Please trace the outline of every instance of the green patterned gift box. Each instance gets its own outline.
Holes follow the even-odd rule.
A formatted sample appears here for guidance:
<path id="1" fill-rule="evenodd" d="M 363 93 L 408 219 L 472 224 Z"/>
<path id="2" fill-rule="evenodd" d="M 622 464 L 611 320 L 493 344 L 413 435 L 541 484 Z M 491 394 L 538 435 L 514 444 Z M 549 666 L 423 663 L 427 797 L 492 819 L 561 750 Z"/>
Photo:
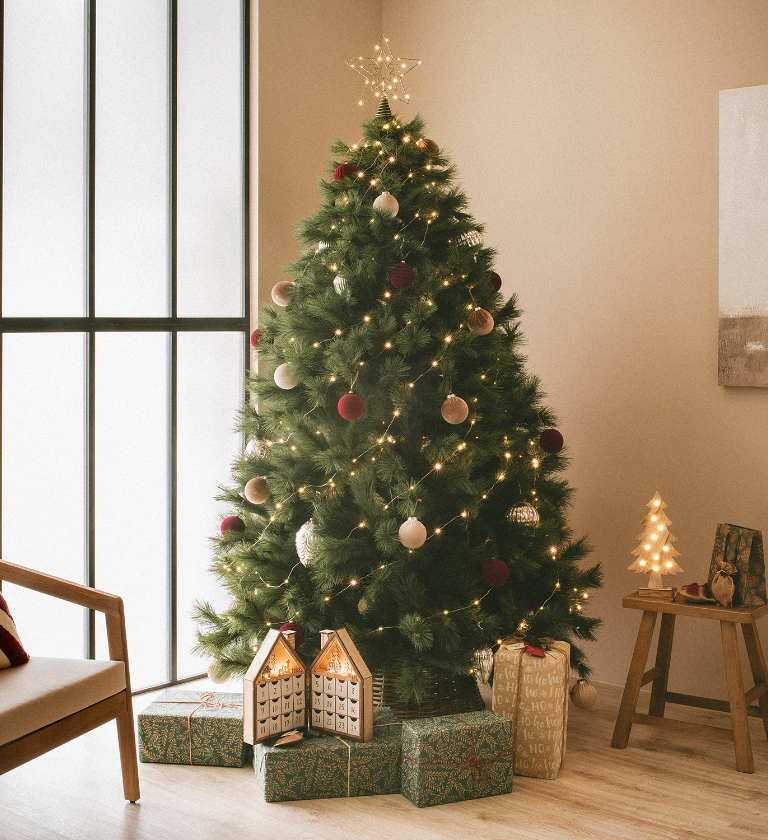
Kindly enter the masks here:
<path id="1" fill-rule="evenodd" d="M 260 787 L 267 802 L 275 802 L 400 793 L 401 734 L 402 724 L 388 707 L 381 707 L 374 726 L 373 740 L 366 742 L 352 741 L 330 735 L 307 738 L 295 744 L 283 747 L 271 746 L 272 741 L 256 744 L 254 751 L 254 765 Z"/>
<path id="2" fill-rule="evenodd" d="M 250 757 L 251 747 L 243 742 L 243 694 L 186 691 L 172 689 L 165 691 L 138 716 L 139 757 L 142 762 L 242 767 Z"/>
<path id="3" fill-rule="evenodd" d="M 514 760 L 513 724 L 510 720 L 492 711 L 482 711 L 426 719 L 406 721 L 403 725 L 402 742 L 402 793 L 419 807 L 430 806 L 512 792 Z"/>

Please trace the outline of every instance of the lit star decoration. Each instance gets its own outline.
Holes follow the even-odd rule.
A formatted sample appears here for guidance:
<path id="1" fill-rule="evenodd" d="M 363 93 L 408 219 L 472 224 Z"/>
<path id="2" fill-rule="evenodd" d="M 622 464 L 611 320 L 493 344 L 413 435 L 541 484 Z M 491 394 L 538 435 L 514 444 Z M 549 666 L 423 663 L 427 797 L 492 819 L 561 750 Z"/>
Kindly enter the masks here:
<path id="1" fill-rule="evenodd" d="M 375 47 L 375 53 L 373 57 L 346 60 L 346 64 L 364 77 L 366 86 L 359 102 L 361 106 L 372 99 L 393 98 L 407 103 L 410 97 L 405 91 L 403 83 L 403 77 L 422 62 L 417 59 L 409 59 L 394 57 L 389 47 L 388 40 L 382 35 L 383 49 L 379 43 Z"/>

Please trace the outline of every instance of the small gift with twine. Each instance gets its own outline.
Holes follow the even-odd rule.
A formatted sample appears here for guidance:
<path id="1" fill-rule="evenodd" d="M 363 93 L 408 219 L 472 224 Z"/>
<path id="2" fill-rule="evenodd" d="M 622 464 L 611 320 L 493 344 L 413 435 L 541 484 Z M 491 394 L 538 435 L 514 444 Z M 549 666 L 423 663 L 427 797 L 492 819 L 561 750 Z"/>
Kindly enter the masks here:
<path id="1" fill-rule="evenodd" d="M 400 792 L 401 733 L 402 723 L 388 707 L 380 707 L 373 728 L 373 739 L 366 742 L 358 742 L 327 734 L 302 740 L 287 746 L 276 746 L 274 740 L 257 743 L 254 749 L 254 766 L 259 786 L 266 802 L 276 802 L 391 794 Z"/>
<path id="2" fill-rule="evenodd" d="M 492 796 L 511 792 L 513 783 L 514 749 L 513 725 L 510 720 L 491 711 L 483 711 L 407 721 L 403 723 L 402 746 L 403 752 L 402 775 L 402 793 L 416 805 L 422 807 Z"/>
<path id="3" fill-rule="evenodd" d="M 219 693 L 171 689 L 163 692 L 138 717 L 139 758 L 143 762 L 174 764 L 241 767 L 249 760 L 252 747 L 243 741 L 243 695 L 239 693 Z"/>
<path id="4" fill-rule="evenodd" d="M 502 644 L 494 657 L 493 710 L 510 719 L 514 723 L 515 775 L 555 780 L 562 763 L 566 747 L 570 658 L 570 647 L 567 643 L 545 639 L 534 642 L 513 638 Z"/>

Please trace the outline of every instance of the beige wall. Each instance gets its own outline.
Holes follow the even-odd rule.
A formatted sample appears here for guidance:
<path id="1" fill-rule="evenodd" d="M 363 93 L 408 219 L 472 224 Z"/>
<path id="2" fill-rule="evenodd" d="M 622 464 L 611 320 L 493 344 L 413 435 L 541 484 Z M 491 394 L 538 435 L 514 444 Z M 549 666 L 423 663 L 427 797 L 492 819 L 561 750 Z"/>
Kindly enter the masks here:
<path id="1" fill-rule="evenodd" d="M 591 610 L 606 622 L 589 654 L 599 680 L 620 684 L 624 681 L 640 615 L 620 609 L 620 598 L 645 580 L 627 571 L 646 504 L 657 489 L 667 502 L 686 582 L 705 580 L 716 524 L 722 520 L 768 531 L 768 390 L 722 388 L 717 385 L 718 262 L 718 90 L 768 83 L 768 4 L 763 0 L 387 0 L 380 2 L 329 2 L 261 3 L 260 168 L 260 297 L 268 297 L 278 267 L 297 254 L 290 234 L 297 221 L 317 208 L 316 176 L 325 170 L 332 136 L 355 139 L 361 117 L 354 74 L 342 62 L 378 37 L 380 21 L 396 53 L 424 61 L 408 78 L 412 103 L 427 120 L 428 135 L 450 152 L 475 216 L 486 225 L 486 243 L 497 249 L 504 292 L 520 295 L 530 369 L 538 374 L 558 415 L 573 462 L 567 477 L 577 489 L 571 520 L 577 534 L 588 533 L 607 574 L 605 588 L 592 599 Z M 670 690 L 724 697 L 719 631 L 712 622 L 679 621 Z M 270 125 L 276 118 L 287 122 L 278 133 Z"/>

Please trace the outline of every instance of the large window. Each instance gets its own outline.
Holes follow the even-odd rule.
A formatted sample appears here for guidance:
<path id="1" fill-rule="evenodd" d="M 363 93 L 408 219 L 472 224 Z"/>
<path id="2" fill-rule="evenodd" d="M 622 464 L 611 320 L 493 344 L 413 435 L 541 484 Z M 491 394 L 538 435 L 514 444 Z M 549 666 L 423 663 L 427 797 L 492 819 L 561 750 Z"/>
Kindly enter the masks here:
<path id="1" fill-rule="evenodd" d="M 1 5 L 3 39 L 0 333 L 0 551 L 3 559 L 119 594 L 125 601 L 133 689 L 154 687 L 193 677 L 205 668 L 190 652 L 194 642 L 193 601 L 223 599 L 209 570 L 210 544 L 221 514 L 214 496 L 242 442 L 232 429 L 248 357 L 249 276 L 248 193 L 249 2 L 245 0 L 4 0 Z M 107 657 L 105 636 L 90 612 L 6 585 L 5 592 L 27 648 L 33 654 Z"/>

